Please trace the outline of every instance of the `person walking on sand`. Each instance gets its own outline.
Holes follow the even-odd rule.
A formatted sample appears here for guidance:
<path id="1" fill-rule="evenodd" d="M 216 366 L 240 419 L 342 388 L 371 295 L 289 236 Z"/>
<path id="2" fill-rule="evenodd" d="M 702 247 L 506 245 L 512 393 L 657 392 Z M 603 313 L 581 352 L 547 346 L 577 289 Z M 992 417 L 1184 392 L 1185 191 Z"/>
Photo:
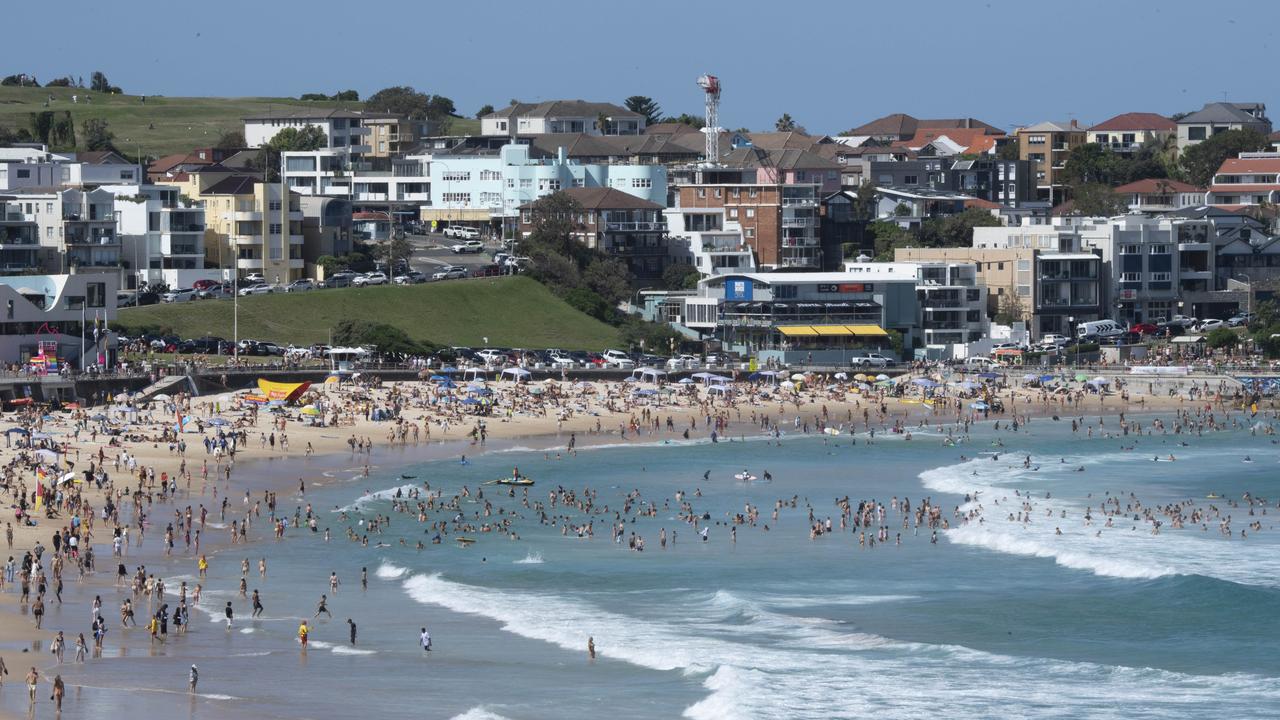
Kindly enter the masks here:
<path id="1" fill-rule="evenodd" d="M 36 668 L 33 665 L 26 676 L 26 680 L 29 696 L 30 703 L 34 704 L 36 697 L 36 691 L 40 675 Z"/>

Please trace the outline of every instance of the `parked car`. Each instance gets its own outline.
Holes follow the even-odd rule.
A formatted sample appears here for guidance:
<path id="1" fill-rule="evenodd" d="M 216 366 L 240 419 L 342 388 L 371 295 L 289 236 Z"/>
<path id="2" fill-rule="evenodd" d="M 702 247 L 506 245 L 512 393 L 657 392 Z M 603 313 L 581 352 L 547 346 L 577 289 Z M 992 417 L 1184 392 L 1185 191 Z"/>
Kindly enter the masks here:
<path id="1" fill-rule="evenodd" d="M 1014 342 L 1008 342 L 992 345 L 992 351 L 1001 350 L 1022 350 L 1027 349 L 1026 345 Z"/>
<path id="2" fill-rule="evenodd" d="M 300 292 L 312 290 L 316 288 L 315 282 L 310 279 L 304 278 L 293 281 L 285 287 L 285 292 Z"/>
<path id="3" fill-rule="evenodd" d="M 964 365 L 971 370 L 990 370 L 1000 367 L 1000 362 L 984 356 L 974 356 L 966 359 Z"/>
<path id="4" fill-rule="evenodd" d="M 356 275 L 354 272 L 346 271 L 340 271 L 326 277 L 324 283 L 326 287 L 333 288 L 350 287 Z"/>
<path id="5" fill-rule="evenodd" d="M 1248 325 L 1252 318 L 1252 313 L 1248 312 L 1241 312 L 1233 316 L 1227 320 L 1227 325 L 1231 327 L 1238 327 Z"/>
<path id="6" fill-rule="evenodd" d="M 239 296 L 246 296 L 266 294 L 271 294 L 275 291 L 273 287 L 264 283 L 257 283 L 246 287 L 242 287 L 239 291 Z"/>
<path id="7" fill-rule="evenodd" d="M 1220 319 L 1205 319 L 1200 322 L 1197 328 L 1200 333 L 1206 333 L 1212 330 L 1228 326 L 1227 322 Z"/>
<path id="8" fill-rule="evenodd" d="M 884 368 L 893 363 L 891 359 L 878 353 L 872 352 L 852 358 L 851 364 L 856 367 L 873 367 Z"/>
<path id="9" fill-rule="evenodd" d="M 266 279 L 261 273 L 250 273 L 241 280 L 243 284 L 265 283 Z"/>
<path id="10" fill-rule="evenodd" d="M 1040 346 L 1046 348 L 1059 348 L 1065 345 L 1070 339 L 1064 335 L 1051 333 L 1043 335 L 1040 342 Z"/>
<path id="11" fill-rule="evenodd" d="M 197 291 L 201 291 L 222 285 L 221 281 L 210 279 L 196 280 L 191 286 Z"/>
<path id="12" fill-rule="evenodd" d="M 1140 335 L 1153 335 L 1158 333 L 1159 329 L 1156 325 L 1149 323 L 1135 323 L 1130 328 L 1130 333 L 1136 333 Z"/>
<path id="13" fill-rule="evenodd" d="M 1168 322 L 1170 324 L 1176 324 L 1185 329 L 1195 327 L 1198 321 L 1195 317 L 1178 314 L 1173 316 Z"/>
<path id="14" fill-rule="evenodd" d="M 476 352 L 477 358 L 486 365 L 494 365 L 507 363 L 508 357 L 506 353 L 496 349 L 482 349 Z"/>
<path id="15" fill-rule="evenodd" d="M 382 272 L 373 272 L 355 277 L 352 282 L 353 285 L 359 287 L 382 285 L 388 283 L 388 278 L 386 274 Z"/>
<path id="16" fill-rule="evenodd" d="M 444 266 L 438 271 L 432 274 L 432 280 L 436 281 L 454 279 L 467 278 L 467 269 L 462 266 Z"/>
<path id="17" fill-rule="evenodd" d="M 445 229 L 443 234 L 447 237 L 466 240 L 478 240 L 480 236 L 480 232 L 475 228 L 464 226 L 450 226 Z"/>
<path id="18" fill-rule="evenodd" d="M 679 354 L 667 360 L 666 364 L 667 368 L 672 370 L 685 369 L 696 367 L 700 363 L 700 359 L 696 355 L 688 354 Z"/>
<path id="19" fill-rule="evenodd" d="M 197 296 L 200 299 L 220 299 L 234 297 L 233 288 L 229 285 L 217 284 L 198 291 Z"/>
<path id="20" fill-rule="evenodd" d="M 456 254 L 471 253 L 479 253 L 483 251 L 484 247 L 483 243 L 479 240 L 468 240 L 464 242 L 455 244 L 450 247 L 451 251 Z"/>
<path id="21" fill-rule="evenodd" d="M 196 299 L 197 295 L 197 291 L 193 288 L 179 288 L 168 291 L 161 296 L 162 302 L 168 303 L 181 302 L 187 302 Z"/>
<path id="22" fill-rule="evenodd" d="M 498 276 L 502 274 L 501 267 L 496 264 L 489 264 L 476 267 L 471 272 L 471 277 L 485 277 Z"/>
<path id="23" fill-rule="evenodd" d="M 548 363 L 553 367 L 558 368 L 573 368 L 576 364 L 574 359 L 568 355 L 557 352 L 549 353 Z"/>
<path id="24" fill-rule="evenodd" d="M 1163 337 L 1176 337 L 1186 334 L 1186 328 L 1179 322 L 1171 322 L 1160 323 L 1157 327 L 1157 335 Z"/>
<path id="25" fill-rule="evenodd" d="M 609 349 L 605 351 L 602 356 L 607 367 L 623 369 L 631 369 L 635 367 L 635 362 L 627 355 L 621 351 Z"/>
<path id="26" fill-rule="evenodd" d="M 404 274 L 398 275 L 393 279 L 393 283 L 398 285 L 419 284 L 427 281 L 427 277 L 424 273 L 414 270 Z"/>

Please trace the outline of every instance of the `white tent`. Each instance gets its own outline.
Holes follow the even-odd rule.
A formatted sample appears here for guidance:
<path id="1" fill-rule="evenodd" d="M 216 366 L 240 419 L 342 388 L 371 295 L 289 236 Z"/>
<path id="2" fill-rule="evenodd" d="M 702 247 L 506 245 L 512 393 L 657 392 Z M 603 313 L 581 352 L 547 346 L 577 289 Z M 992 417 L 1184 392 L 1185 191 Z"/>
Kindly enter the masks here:
<path id="1" fill-rule="evenodd" d="M 484 381 L 487 377 L 487 373 L 485 369 L 481 368 L 465 368 L 462 375 L 463 380 L 479 380 Z"/>
<path id="2" fill-rule="evenodd" d="M 668 374 L 665 371 L 650 367 L 644 367 L 633 370 L 632 377 L 642 382 L 657 383 Z"/>
<path id="3" fill-rule="evenodd" d="M 515 367 L 503 369 L 501 372 L 501 376 L 505 378 L 509 376 L 517 382 L 528 382 L 528 381 L 532 374 L 523 368 Z"/>
<path id="4" fill-rule="evenodd" d="M 708 393 L 713 394 L 731 394 L 734 392 L 733 388 L 726 385 L 714 385 L 708 388 Z"/>
<path id="5" fill-rule="evenodd" d="M 707 380 L 708 384 L 715 386 L 722 386 L 732 382 L 732 378 L 718 375 L 712 375 Z"/>

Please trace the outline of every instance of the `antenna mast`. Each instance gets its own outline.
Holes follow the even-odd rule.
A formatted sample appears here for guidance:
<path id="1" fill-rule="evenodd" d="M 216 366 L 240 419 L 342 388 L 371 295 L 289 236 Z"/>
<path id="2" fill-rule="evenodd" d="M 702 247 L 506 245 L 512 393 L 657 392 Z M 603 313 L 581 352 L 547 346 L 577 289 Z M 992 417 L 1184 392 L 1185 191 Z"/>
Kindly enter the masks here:
<path id="1" fill-rule="evenodd" d="M 705 162 L 709 165 L 717 165 L 719 158 L 719 144 L 718 109 L 721 91 L 721 85 L 718 77 L 708 74 L 703 74 L 697 80 L 697 84 L 705 91 L 705 122 L 703 131 L 706 136 L 705 141 Z"/>

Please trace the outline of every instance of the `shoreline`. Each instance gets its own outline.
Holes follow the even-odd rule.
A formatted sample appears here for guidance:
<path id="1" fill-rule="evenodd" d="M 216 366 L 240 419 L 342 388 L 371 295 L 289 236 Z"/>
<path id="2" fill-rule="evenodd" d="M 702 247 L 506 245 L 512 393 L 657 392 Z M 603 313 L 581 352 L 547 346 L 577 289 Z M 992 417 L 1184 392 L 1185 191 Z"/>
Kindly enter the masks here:
<path id="1" fill-rule="evenodd" d="M 581 415 L 564 424 L 544 418 L 485 418 L 489 430 L 487 442 L 476 443 L 463 436 L 393 444 L 374 442 L 371 454 L 343 450 L 341 436 L 349 430 L 387 429 L 388 425 L 371 423 L 313 429 L 301 435 L 326 450 L 306 456 L 294 449 L 281 456 L 255 452 L 245 447 L 246 457 L 237 461 L 229 483 L 221 483 L 221 491 L 226 499 L 247 491 L 256 496 L 269 491 L 291 499 L 296 491 L 294 476 L 298 471 L 309 485 L 360 484 L 327 474 L 325 468 L 342 472 L 358 471 L 366 463 L 371 473 L 396 472 L 415 464 L 465 455 L 480 455 L 511 451 L 553 452 L 566 450 L 571 437 L 579 448 L 621 445 L 685 443 L 680 423 L 672 430 L 648 428 L 642 433 L 623 424 L 617 429 L 606 426 L 602 415 Z M 782 418 L 804 418 L 803 424 L 816 423 L 811 432 L 788 431 L 789 437 L 817 434 L 823 413 L 834 426 L 842 413 L 852 427 L 859 424 L 856 411 L 868 411 L 878 403 L 887 409 L 878 423 L 867 423 L 881 432 L 892 432 L 895 426 L 905 435 L 921 421 L 953 428 L 958 417 L 980 422 L 1012 419 L 1015 408 L 1019 418 L 1044 419 L 1057 416 L 1064 420 L 1087 416 L 1158 415 L 1201 406 L 1184 398 L 1149 397 L 1151 403 L 1122 402 L 1117 396 L 1105 397 L 1096 407 L 1087 402 L 1077 407 L 1066 407 L 1059 403 L 1036 402 L 1030 394 L 1017 404 L 1018 388 L 1009 388 L 1006 412 L 983 417 L 971 412 L 939 412 L 922 403 L 892 399 L 856 398 L 852 401 L 810 396 L 799 403 L 756 402 L 725 407 L 698 406 L 655 408 L 659 414 L 679 418 L 681 423 L 698 422 L 696 437 L 687 438 L 691 442 L 712 442 L 704 424 L 697 421 L 708 408 L 725 415 L 724 442 L 750 437 L 769 437 L 759 424 L 741 417 L 744 409 L 752 415 L 777 414 Z M 0 655 L 10 667 L 9 686 L 20 686 L 20 678 L 33 659 L 42 656 L 53 633 L 48 622 L 44 631 L 33 628 L 27 609 L 19 606 L 12 590 L 0 595 L 0 649 Z M 97 572 L 80 583 L 67 583 L 74 597 L 87 597 L 95 592 L 104 596 L 121 597 L 103 566 L 116 564 L 108 545 L 94 538 Z M 171 560 L 195 562 L 196 555 L 176 550 L 173 556 L 164 556 L 159 538 L 147 543 L 145 553 L 134 550 L 123 558 L 127 566 Z M 130 446 L 141 462 L 175 461 L 177 457 L 158 443 L 147 449 L 144 442 Z M 202 542 L 201 551 L 213 559 L 237 544 L 216 532 Z M 151 519 L 153 537 L 161 532 L 154 526 L 164 521 L 166 511 L 182 505 L 214 497 L 210 494 L 197 494 L 193 488 L 174 505 L 159 506 L 161 520 Z M 268 537 L 268 529 L 255 522 L 245 547 L 256 547 Z M 179 646 L 177 652 L 165 652 L 175 662 L 185 662 Z M 112 618 L 111 599 L 104 600 L 103 614 Z M 53 528 L 42 524 L 30 534 L 53 532 Z M 609 415 L 610 422 L 633 414 L 620 412 Z M 57 625 L 57 619 L 67 614 L 60 610 L 48 619 Z M 15 536 L 15 553 L 21 553 L 22 542 Z M 67 684 L 75 690 L 91 686 Z M 363 491 L 354 492 L 352 500 L 357 500 Z M 363 492 L 376 491 L 383 488 L 368 487 Z M 47 663 L 36 663 L 43 673 Z M 13 717 L 1 709 L 0 717 Z M 1222 403 L 1222 409 L 1238 412 Z M 69 646 L 75 633 L 68 633 Z M 23 646 L 32 652 L 20 652 Z"/>

